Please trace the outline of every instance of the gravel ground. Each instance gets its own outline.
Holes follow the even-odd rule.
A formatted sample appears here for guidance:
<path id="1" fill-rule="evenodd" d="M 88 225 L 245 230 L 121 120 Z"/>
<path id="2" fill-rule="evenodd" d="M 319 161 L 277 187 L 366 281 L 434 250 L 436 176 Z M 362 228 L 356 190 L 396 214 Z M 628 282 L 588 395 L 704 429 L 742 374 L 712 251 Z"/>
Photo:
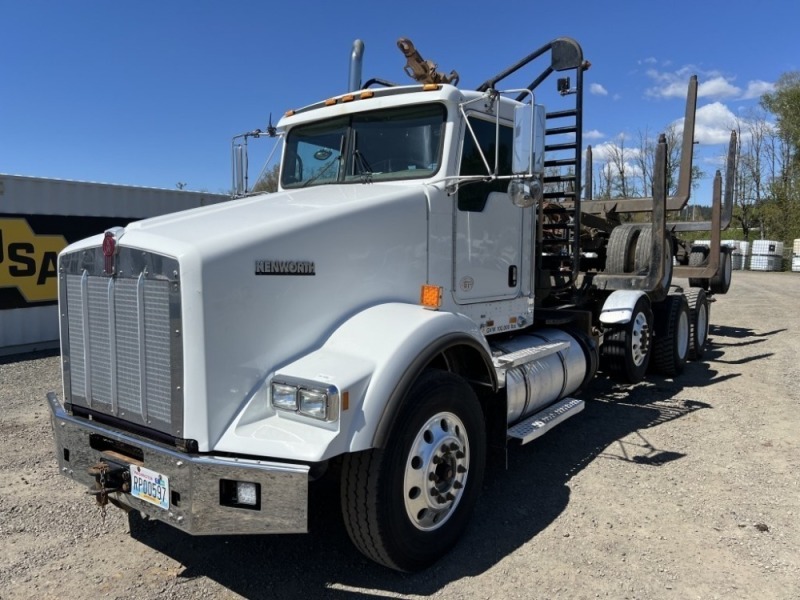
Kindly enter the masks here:
<path id="1" fill-rule="evenodd" d="M 508 469 L 490 472 L 470 528 L 455 551 L 426 572 L 404 576 L 369 563 L 349 543 L 339 514 L 337 485 L 328 481 L 314 486 L 310 535 L 192 538 L 161 524 L 127 519 L 122 511 L 110 509 L 105 519 L 83 489 L 57 473 L 45 393 L 60 388 L 59 360 L 55 355 L 6 359 L 0 366 L 0 599 L 38 598 L 347 598 L 653 598 L 800 599 L 800 428 L 798 378 L 800 374 L 800 274 L 736 272 L 730 293 L 712 305 L 710 347 L 702 361 L 689 364 L 680 379 L 655 377 L 631 388 L 600 377 L 581 396 L 588 401 L 585 411 L 538 441 L 510 451 Z"/>

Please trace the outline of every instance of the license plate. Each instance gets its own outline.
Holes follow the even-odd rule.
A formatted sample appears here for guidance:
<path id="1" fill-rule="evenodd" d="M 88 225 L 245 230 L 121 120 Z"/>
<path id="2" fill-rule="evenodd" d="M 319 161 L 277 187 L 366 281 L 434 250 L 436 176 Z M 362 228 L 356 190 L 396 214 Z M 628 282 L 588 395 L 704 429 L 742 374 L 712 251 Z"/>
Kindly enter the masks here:
<path id="1" fill-rule="evenodd" d="M 169 508 L 169 481 L 167 476 L 161 474 L 143 467 L 134 465 L 130 465 L 131 493 L 133 496 L 166 510 Z"/>

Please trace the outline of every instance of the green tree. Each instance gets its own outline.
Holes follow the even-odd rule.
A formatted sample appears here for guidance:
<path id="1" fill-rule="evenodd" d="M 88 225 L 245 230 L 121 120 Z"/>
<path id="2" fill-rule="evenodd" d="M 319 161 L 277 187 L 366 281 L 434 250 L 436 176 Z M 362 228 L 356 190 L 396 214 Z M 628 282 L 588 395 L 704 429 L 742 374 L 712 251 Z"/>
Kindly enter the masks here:
<path id="1" fill-rule="evenodd" d="M 792 238 L 800 237 L 800 72 L 795 71 L 782 74 L 776 83 L 775 90 L 762 96 L 761 105 L 775 116 L 777 132 L 769 159 L 772 166 L 772 174 L 767 187 L 767 199 L 762 207 L 763 225 L 762 231 L 765 236 L 790 242 Z"/>
<path id="2" fill-rule="evenodd" d="M 797 159 L 797 152 L 800 147 L 800 70 L 781 74 L 776 84 L 774 92 L 764 94 L 761 99 L 761 103 L 764 108 L 776 116 L 778 130 L 783 138 L 789 143 L 793 152 L 793 157 Z"/>
<path id="3" fill-rule="evenodd" d="M 280 171 L 280 164 L 277 163 L 270 168 L 264 171 L 262 175 L 253 187 L 252 192 L 265 192 L 270 193 L 278 191 Z"/>

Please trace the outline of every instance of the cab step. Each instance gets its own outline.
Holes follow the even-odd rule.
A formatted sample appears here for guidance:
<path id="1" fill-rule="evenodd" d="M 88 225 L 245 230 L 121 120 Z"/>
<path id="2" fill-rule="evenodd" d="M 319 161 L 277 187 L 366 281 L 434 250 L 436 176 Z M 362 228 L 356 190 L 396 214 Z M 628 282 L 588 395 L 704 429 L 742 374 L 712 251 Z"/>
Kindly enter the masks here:
<path id="1" fill-rule="evenodd" d="M 508 429 L 507 436 L 520 440 L 521 444 L 525 444 L 543 435 L 560 423 L 582 411 L 585 405 L 584 401 L 574 398 L 566 397 L 545 409 L 529 417 Z"/>
<path id="2" fill-rule="evenodd" d="M 493 358 L 493 363 L 496 369 L 509 369 L 537 360 L 564 350 L 568 349 L 570 345 L 570 341 L 559 341 L 526 348 L 506 354 L 495 356 Z"/>

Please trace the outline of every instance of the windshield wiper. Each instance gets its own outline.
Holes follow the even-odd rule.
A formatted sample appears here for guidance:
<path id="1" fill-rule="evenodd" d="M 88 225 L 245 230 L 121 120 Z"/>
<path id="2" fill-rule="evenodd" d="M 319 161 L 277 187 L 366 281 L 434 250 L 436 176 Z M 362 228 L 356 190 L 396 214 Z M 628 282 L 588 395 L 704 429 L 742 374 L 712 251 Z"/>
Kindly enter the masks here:
<path id="1" fill-rule="evenodd" d="M 361 177 L 363 183 L 370 183 L 372 179 L 373 171 L 371 166 L 361 151 L 357 147 L 353 152 L 354 165 L 356 168 L 358 173 Z"/>

